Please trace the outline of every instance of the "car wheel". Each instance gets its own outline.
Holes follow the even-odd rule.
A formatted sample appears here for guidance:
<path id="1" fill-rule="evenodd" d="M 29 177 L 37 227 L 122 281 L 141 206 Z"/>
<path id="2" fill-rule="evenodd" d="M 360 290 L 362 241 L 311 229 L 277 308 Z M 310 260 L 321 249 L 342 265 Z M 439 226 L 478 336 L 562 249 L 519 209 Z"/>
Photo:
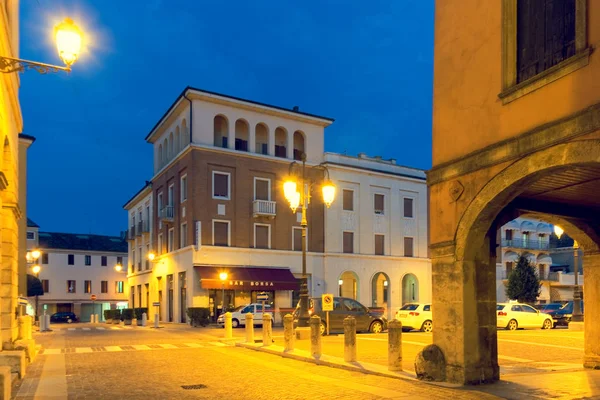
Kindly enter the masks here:
<path id="1" fill-rule="evenodd" d="M 381 333 L 383 330 L 383 324 L 379 321 L 374 321 L 371 325 L 369 330 L 370 330 L 371 333 Z"/>
<path id="2" fill-rule="evenodd" d="M 320 333 L 323 337 L 325 335 L 327 330 L 326 329 L 326 325 L 322 320 L 320 323 L 319 329 L 320 327 Z"/>
<path id="3" fill-rule="evenodd" d="M 232 319 L 232 328 L 238 328 L 239 326 L 239 321 L 236 319 Z"/>
<path id="4" fill-rule="evenodd" d="M 512 319 L 508 322 L 506 329 L 511 330 L 517 330 L 518 326 L 518 324 L 516 320 Z"/>
<path id="5" fill-rule="evenodd" d="M 549 329 L 553 328 L 553 324 L 551 320 L 550 319 L 546 319 L 543 324 L 543 325 L 542 329 Z"/>
<path id="6" fill-rule="evenodd" d="M 430 320 L 425 320 L 422 325 L 420 330 L 423 332 L 432 332 L 432 321 Z"/>

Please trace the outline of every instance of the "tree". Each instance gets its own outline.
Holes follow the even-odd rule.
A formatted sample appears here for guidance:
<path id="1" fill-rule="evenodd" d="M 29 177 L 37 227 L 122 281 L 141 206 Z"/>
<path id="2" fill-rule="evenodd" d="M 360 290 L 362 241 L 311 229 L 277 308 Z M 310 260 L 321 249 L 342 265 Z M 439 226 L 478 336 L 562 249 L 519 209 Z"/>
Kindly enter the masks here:
<path id="1" fill-rule="evenodd" d="M 517 261 L 516 267 L 512 270 L 508 278 L 507 286 L 505 291 L 506 295 L 509 299 L 517 300 L 524 303 L 532 303 L 536 301 L 540 293 L 541 287 L 540 281 L 534 267 L 527 257 L 521 255 Z"/>

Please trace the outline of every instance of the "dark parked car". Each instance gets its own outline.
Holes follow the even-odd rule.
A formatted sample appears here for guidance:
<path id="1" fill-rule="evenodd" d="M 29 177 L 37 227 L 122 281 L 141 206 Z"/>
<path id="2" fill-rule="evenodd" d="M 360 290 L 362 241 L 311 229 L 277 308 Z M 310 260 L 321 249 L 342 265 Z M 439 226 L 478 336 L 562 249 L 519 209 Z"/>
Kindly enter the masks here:
<path id="1" fill-rule="evenodd" d="M 568 301 L 563 307 L 556 311 L 551 313 L 550 314 L 553 320 L 554 327 L 561 326 L 568 326 L 572 316 L 573 312 L 573 301 Z M 583 314 L 584 308 L 584 304 L 582 300 L 581 305 L 581 311 Z"/>
<path id="2" fill-rule="evenodd" d="M 79 321 L 78 320 L 78 318 L 74 313 L 70 312 L 58 312 L 51 315 L 50 320 L 52 322 L 65 322 L 70 323 Z"/>
<path id="3" fill-rule="evenodd" d="M 547 304 L 543 304 L 536 307 L 540 312 L 550 314 L 556 311 L 557 311 L 564 306 L 564 303 L 549 303 Z"/>
<path id="4" fill-rule="evenodd" d="M 343 332 L 343 319 L 349 316 L 353 316 L 356 320 L 356 328 L 357 332 L 368 332 L 379 333 L 387 329 L 387 320 L 382 313 L 372 311 L 354 299 L 339 297 L 334 297 L 334 310 L 329 312 L 329 332 Z M 309 315 L 318 315 L 321 319 L 321 334 L 326 334 L 326 312 L 322 311 L 322 299 L 319 297 L 309 299 Z M 299 302 L 294 314 L 294 326 L 297 326 L 297 322 L 300 308 Z"/>

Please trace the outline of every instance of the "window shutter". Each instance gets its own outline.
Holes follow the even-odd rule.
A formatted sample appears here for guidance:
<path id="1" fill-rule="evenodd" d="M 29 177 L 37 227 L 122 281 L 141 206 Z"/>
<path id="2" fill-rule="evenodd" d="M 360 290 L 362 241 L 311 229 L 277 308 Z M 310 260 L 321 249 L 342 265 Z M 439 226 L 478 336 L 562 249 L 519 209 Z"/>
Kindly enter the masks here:
<path id="1" fill-rule="evenodd" d="M 375 194 L 374 197 L 374 212 L 377 214 L 384 214 L 384 195 L 380 194 Z"/>
<path id="2" fill-rule="evenodd" d="M 414 253 L 413 250 L 413 238 L 411 237 L 405 237 L 404 240 L 404 256 L 407 257 L 413 257 Z"/>
<path id="3" fill-rule="evenodd" d="M 353 232 L 343 232 L 343 252 L 346 253 L 353 253 Z"/>
<path id="4" fill-rule="evenodd" d="M 351 190 L 343 190 L 343 210 L 349 211 L 353 211 L 354 210 L 353 205 L 353 193 L 355 193 Z"/>

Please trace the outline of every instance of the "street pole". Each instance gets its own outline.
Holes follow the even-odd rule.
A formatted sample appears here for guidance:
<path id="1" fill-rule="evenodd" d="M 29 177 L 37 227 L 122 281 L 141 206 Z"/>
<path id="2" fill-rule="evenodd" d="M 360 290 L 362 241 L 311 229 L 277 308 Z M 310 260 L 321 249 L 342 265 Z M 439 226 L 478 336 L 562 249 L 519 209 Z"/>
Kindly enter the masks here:
<path id="1" fill-rule="evenodd" d="M 583 322 L 583 315 L 581 311 L 581 292 L 579 286 L 579 281 L 578 277 L 579 273 L 579 246 L 576 240 L 574 243 L 574 283 L 573 306 L 573 313 L 571 318 L 571 322 Z"/>
<path id="2" fill-rule="evenodd" d="M 39 296 L 40 295 L 36 294 L 35 301 L 35 320 L 36 322 L 37 320 L 39 325 L 38 317 L 39 300 Z M 36 277 L 39 281 L 39 271 L 36 275 Z"/>
<path id="3" fill-rule="evenodd" d="M 301 221 L 302 243 L 302 281 L 300 291 L 300 312 L 298 320 L 298 327 L 309 327 L 310 317 L 308 311 L 308 290 L 307 283 L 306 260 L 306 252 L 307 220 L 306 216 L 308 196 L 307 192 L 305 171 L 306 167 L 306 156 L 303 152 L 302 157 L 302 193 L 301 206 L 302 216 Z"/>
<path id="4" fill-rule="evenodd" d="M 222 312 L 223 316 L 225 312 L 225 305 L 224 288 L 224 280 L 222 283 Z"/>

